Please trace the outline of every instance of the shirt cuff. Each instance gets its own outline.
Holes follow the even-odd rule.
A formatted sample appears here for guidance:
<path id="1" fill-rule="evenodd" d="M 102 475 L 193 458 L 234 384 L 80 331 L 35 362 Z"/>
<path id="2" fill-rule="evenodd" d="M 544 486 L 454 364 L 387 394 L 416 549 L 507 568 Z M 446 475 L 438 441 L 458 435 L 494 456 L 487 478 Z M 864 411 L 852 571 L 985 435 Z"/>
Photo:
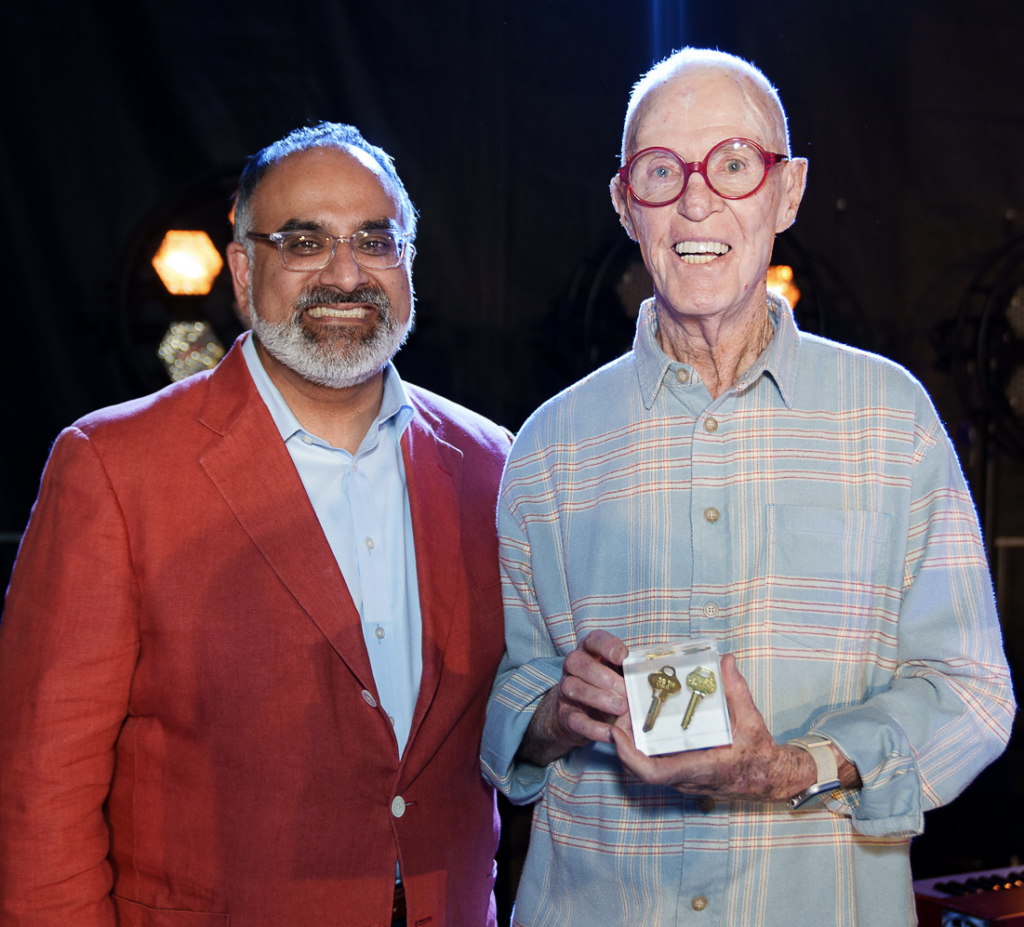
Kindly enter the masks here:
<path id="1" fill-rule="evenodd" d="M 812 731 L 830 739 L 845 756 L 856 765 L 862 781 L 860 789 L 843 789 L 825 799 L 826 808 L 850 816 L 855 830 L 865 836 L 884 837 L 905 837 L 920 834 L 924 827 L 921 774 L 907 735 L 894 719 L 877 709 L 862 707 L 831 716 Z"/>
<path id="2" fill-rule="evenodd" d="M 516 755 L 541 698 L 560 681 L 564 656 L 534 660 L 506 673 L 500 672 L 488 706 L 481 747 L 481 760 L 485 777 L 514 804 L 527 804 L 535 801 L 542 795 L 551 766 L 542 767 L 518 759 Z"/>

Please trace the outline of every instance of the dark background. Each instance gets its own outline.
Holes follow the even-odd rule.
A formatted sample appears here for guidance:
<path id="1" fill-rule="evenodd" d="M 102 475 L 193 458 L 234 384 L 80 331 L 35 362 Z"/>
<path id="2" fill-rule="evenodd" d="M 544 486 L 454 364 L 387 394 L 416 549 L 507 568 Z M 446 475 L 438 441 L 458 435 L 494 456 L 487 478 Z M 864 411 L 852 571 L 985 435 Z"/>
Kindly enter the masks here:
<path id="1" fill-rule="evenodd" d="M 797 225 L 778 240 L 777 257 L 794 265 L 804 296 L 796 311 L 802 327 L 884 354 L 905 365 L 927 385 L 957 445 L 986 530 L 1011 660 L 1019 668 L 1022 645 L 1024 498 L 1024 383 L 1014 379 L 1024 337 L 1024 268 L 1024 5 L 1018 0 L 900 0 L 859 2 L 731 0 L 727 3 L 468 0 L 376 3 L 182 0 L 132 3 L 84 1 L 11 4 L 0 23 L 0 72 L 4 94 L 0 141 L 5 283 L 2 374 L 4 450 L 0 456 L 0 574 L 7 574 L 51 443 L 60 429 L 91 409 L 150 391 L 167 381 L 152 354 L 169 318 L 207 318 L 226 343 L 236 334 L 225 271 L 210 299 L 165 300 L 147 264 L 165 228 L 202 225 L 223 246 L 231 185 L 246 157 L 299 124 L 326 119 L 352 122 L 391 154 L 421 214 L 416 273 L 419 324 L 397 365 L 406 378 L 445 393 L 514 429 L 547 396 L 630 345 L 636 302 L 646 287 L 607 198 L 630 86 L 654 61 L 683 44 L 716 46 L 754 61 L 777 85 L 790 117 L 794 154 L 810 158 L 809 186 Z M 928 814 L 926 834 L 913 843 L 916 877 L 1021 864 L 1024 764 L 1017 742 L 954 806 Z M 522 818 L 509 815 L 504 891 L 521 847 Z"/>

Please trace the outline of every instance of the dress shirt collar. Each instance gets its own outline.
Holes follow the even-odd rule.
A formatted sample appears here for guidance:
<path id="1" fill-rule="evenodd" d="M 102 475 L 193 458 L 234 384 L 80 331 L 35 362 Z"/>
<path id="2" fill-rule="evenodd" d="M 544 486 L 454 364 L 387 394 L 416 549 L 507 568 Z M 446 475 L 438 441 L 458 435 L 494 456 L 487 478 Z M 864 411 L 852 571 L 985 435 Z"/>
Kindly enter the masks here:
<path id="1" fill-rule="evenodd" d="M 797 373 L 800 334 L 797 328 L 788 302 L 782 297 L 769 291 L 769 308 L 775 333 L 768 346 L 752 367 L 741 376 L 733 388 L 738 392 L 743 392 L 755 384 L 765 372 L 776 386 L 784 402 L 789 406 Z M 654 297 L 641 304 L 634 343 L 634 352 L 642 399 L 647 410 L 652 408 L 667 373 L 674 362 L 663 351 L 657 340 L 657 315 Z"/>
<path id="2" fill-rule="evenodd" d="M 264 401 L 282 438 L 286 442 L 297 434 L 309 434 L 302 426 L 267 373 L 256 349 L 254 337 L 250 331 L 245 337 L 242 347 L 242 353 L 257 390 Z M 381 407 L 374 422 L 370 427 L 368 434 L 375 434 L 380 425 L 394 418 L 396 440 L 402 435 L 413 417 L 413 411 L 402 382 L 393 364 L 389 362 L 384 371 L 384 388 Z"/>

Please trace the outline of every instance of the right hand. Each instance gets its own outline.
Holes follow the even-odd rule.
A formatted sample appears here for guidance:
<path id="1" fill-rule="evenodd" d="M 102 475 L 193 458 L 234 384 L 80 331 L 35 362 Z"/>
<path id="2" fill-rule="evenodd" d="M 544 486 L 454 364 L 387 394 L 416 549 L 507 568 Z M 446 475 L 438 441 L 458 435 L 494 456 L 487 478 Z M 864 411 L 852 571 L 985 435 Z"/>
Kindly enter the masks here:
<path id="1" fill-rule="evenodd" d="M 566 754 L 574 747 L 593 741 L 612 743 L 611 729 L 612 725 L 627 726 L 629 722 L 627 696 L 620 666 L 628 653 L 628 648 L 620 639 L 606 631 L 596 630 L 589 633 L 564 660 L 561 679 L 542 699 L 519 752 L 533 762 L 544 765 Z"/>

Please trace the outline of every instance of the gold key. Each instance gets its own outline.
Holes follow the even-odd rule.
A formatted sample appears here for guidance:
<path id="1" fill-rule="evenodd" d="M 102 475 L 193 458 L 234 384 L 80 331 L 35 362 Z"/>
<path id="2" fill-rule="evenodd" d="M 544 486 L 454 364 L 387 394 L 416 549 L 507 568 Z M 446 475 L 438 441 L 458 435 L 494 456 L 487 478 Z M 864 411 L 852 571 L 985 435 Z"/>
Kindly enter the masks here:
<path id="1" fill-rule="evenodd" d="M 714 672 L 710 669 L 703 667 L 698 667 L 686 676 L 686 685 L 693 693 L 682 721 L 682 728 L 686 729 L 690 724 L 697 706 L 705 696 L 712 694 L 716 689 L 716 681 Z"/>
<path id="2" fill-rule="evenodd" d="M 682 686 L 676 676 L 675 669 L 671 666 L 664 666 L 661 670 L 648 675 L 648 680 L 653 690 L 653 698 L 642 731 L 647 732 L 652 730 L 663 703 L 666 698 L 681 691 Z"/>

